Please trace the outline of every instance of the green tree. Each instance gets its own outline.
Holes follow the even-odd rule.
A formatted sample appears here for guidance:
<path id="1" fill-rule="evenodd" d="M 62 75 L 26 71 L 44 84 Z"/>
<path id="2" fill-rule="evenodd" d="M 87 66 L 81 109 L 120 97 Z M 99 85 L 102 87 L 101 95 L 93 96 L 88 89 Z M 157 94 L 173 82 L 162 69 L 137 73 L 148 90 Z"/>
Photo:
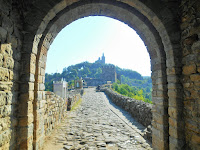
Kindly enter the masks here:
<path id="1" fill-rule="evenodd" d="M 93 76 L 96 78 L 100 78 L 100 77 L 102 73 L 102 69 L 99 67 L 96 71 L 95 75 Z"/>
<path id="2" fill-rule="evenodd" d="M 151 100 L 150 98 L 149 100 L 149 95 L 146 94 L 146 96 L 142 89 L 138 89 L 137 87 L 126 85 L 128 84 L 121 84 L 113 83 L 112 85 L 112 89 L 117 92 L 123 95 L 133 98 L 137 100 L 141 100 L 145 102 L 152 103 Z"/>

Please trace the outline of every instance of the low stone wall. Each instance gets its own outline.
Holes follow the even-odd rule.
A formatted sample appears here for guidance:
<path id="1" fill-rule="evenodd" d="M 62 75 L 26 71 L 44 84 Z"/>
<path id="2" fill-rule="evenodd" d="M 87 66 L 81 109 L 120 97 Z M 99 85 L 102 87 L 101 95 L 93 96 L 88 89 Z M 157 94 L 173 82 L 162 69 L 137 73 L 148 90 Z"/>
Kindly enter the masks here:
<path id="1" fill-rule="evenodd" d="M 44 106 L 44 130 L 45 134 L 43 135 L 47 136 L 50 135 L 55 127 L 61 122 L 64 117 L 66 117 L 67 113 L 67 102 L 68 98 L 65 99 L 64 99 L 61 97 L 52 92 L 46 91 L 45 93 L 46 99 L 45 99 L 43 104 Z M 83 93 L 83 90 L 76 90 L 72 92 L 70 92 L 68 93 L 68 97 L 70 97 L 72 100 L 71 106 L 73 106 L 74 103 L 80 99 Z"/>
<path id="2" fill-rule="evenodd" d="M 132 115 L 133 117 L 134 118 L 145 127 L 147 128 L 147 130 L 144 136 L 147 139 L 151 141 L 151 128 L 152 114 L 151 109 L 152 111 L 152 104 L 146 103 L 140 100 L 136 100 L 132 98 L 124 96 L 120 94 L 119 94 L 112 90 L 108 88 L 101 88 L 101 92 L 102 91 L 107 95 L 109 99 L 117 105 L 124 109 Z"/>
<path id="3" fill-rule="evenodd" d="M 80 99 L 84 92 L 84 90 L 82 89 L 77 89 L 73 91 L 70 91 L 67 96 L 68 98 L 68 110 L 67 108 L 68 111 L 72 109 L 70 108 Z"/>
<path id="4" fill-rule="evenodd" d="M 67 99 L 64 99 L 59 96 L 58 96 L 51 92 L 47 92 L 45 93 L 46 97 L 46 102 L 43 104 L 45 105 L 44 108 L 45 109 L 44 114 L 44 126 L 45 136 L 48 136 L 59 123 L 61 122 L 62 118 L 66 116 L 67 114 Z"/>

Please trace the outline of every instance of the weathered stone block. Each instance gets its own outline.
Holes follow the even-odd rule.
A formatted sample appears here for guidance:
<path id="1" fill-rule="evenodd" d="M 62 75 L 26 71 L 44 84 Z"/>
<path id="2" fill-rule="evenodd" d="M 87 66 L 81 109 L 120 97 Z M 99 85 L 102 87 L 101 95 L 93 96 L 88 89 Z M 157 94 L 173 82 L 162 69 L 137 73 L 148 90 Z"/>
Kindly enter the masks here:
<path id="1" fill-rule="evenodd" d="M 32 113 L 31 113 L 26 116 L 19 118 L 19 126 L 24 127 L 32 123 L 33 123 L 34 117 Z"/>
<path id="2" fill-rule="evenodd" d="M 176 89 L 169 89 L 168 92 L 168 96 L 172 98 L 182 98 L 182 92 L 180 88 L 180 90 Z"/>
<path id="3" fill-rule="evenodd" d="M 192 74 L 194 75 L 190 75 L 191 82 L 192 81 L 200 81 L 200 74 Z"/>
<path id="4" fill-rule="evenodd" d="M 44 83 L 40 83 L 42 84 L 39 84 L 39 89 L 40 91 L 44 91 L 45 90 L 45 86 Z"/>
<path id="5" fill-rule="evenodd" d="M 153 97 L 152 100 L 153 103 L 157 105 L 164 105 L 164 107 L 167 103 L 167 99 L 166 99 L 162 97 Z"/>
<path id="6" fill-rule="evenodd" d="M 3 65 L 3 58 L 4 58 L 2 54 L 0 52 L 0 67 L 4 66 Z"/>
<path id="7" fill-rule="evenodd" d="M 29 114 L 33 113 L 33 105 L 32 101 L 27 101 L 29 102 L 25 102 L 21 103 L 20 108 L 18 114 L 19 117 L 25 117 Z"/>
<path id="8" fill-rule="evenodd" d="M 38 83 L 43 83 L 43 78 L 42 77 L 44 76 L 38 75 Z"/>
<path id="9" fill-rule="evenodd" d="M 44 108 L 45 104 L 46 104 L 46 100 L 41 100 L 40 102 L 40 106 L 38 107 L 43 108 Z"/>
<path id="10" fill-rule="evenodd" d="M 9 70 L 9 80 L 13 80 L 13 75 L 14 77 L 13 71 Z"/>
<path id="11" fill-rule="evenodd" d="M 200 67 L 197 67 L 197 70 L 199 74 L 200 72 Z"/>
<path id="12" fill-rule="evenodd" d="M 180 81 L 180 78 L 176 77 L 178 76 L 173 75 L 169 75 L 167 78 L 168 83 L 175 83 Z"/>
<path id="13" fill-rule="evenodd" d="M 178 130 L 178 128 L 170 126 L 169 129 L 169 135 L 177 139 L 179 135 L 178 134 L 177 128 Z"/>
<path id="14" fill-rule="evenodd" d="M 33 91 L 34 89 L 34 83 L 30 82 L 29 82 L 25 84 L 21 84 L 20 91 L 23 93 L 25 93 L 29 91 Z"/>
<path id="15" fill-rule="evenodd" d="M 41 68 L 40 69 L 40 75 L 45 76 L 45 69 Z"/>
<path id="16" fill-rule="evenodd" d="M 11 91 L 11 90 L 13 86 L 13 82 L 0 82 L 0 91 Z"/>
<path id="17" fill-rule="evenodd" d="M 157 113 L 153 113 L 153 119 L 156 123 L 163 124 L 164 122 L 163 117 L 164 116 Z"/>
<path id="18" fill-rule="evenodd" d="M 30 73 L 35 74 L 36 67 L 35 64 L 31 63 L 30 66 Z"/>
<path id="19" fill-rule="evenodd" d="M 0 81 L 8 81 L 9 79 L 9 70 L 5 68 L 0 67 Z"/>
<path id="20" fill-rule="evenodd" d="M 200 93 L 198 90 L 193 90 L 189 91 L 191 92 L 191 97 L 195 99 L 198 97 L 199 97 Z"/>
<path id="21" fill-rule="evenodd" d="M 12 56 L 13 53 L 11 44 L 1 44 L 1 46 L 0 53 L 4 55 L 5 56 L 13 57 Z"/>
<path id="22" fill-rule="evenodd" d="M 190 87 L 192 84 L 190 83 L 183 83 L 183 87 L 186 88 Z"/>
<path id="23" fill-rule="evenodd" d="M 177 107 L 169 107 L 168 110 L 169 116 L 175 119 L 179 118 L 180 116 L 179 110 L 180 111 Z"/>
<path id="24" fill-rule="evenodd" d="M 184 142 L 180 139 L 175 138 L 171 136 L 169 138 L 169 149 L 175 150 L 173 149 L 180 150 L 184 149 Z"/>
<path id="25" fill-rule="evenodd" d="M 12 103 L 12 98 L 13 94 L 10 92 L 6 92 L 6 105 L 11 105 Z"/>
<path id="26" fill-rule="evenodd" d="M 189 75 L 193 73 L 196 73 L 196 65 L 192 64 L 194 65 L 191 65 L 183 66 L 183 74 L 185 75 Z"/>
<path id="27" fill-rule="evenodd" d="M 27 101 L 33 101 L 34 99 L 34 92 L 32 91 L 27 91 L 29 92 L 20 94 L 20 100 L 24 102 Z"/>
<path id="28" fill-rule="evenodd" d="M 9 128 L 10 126 L 10 117 L 4 117 L 6 118 L 1 118 L 0 125 L 1 129 L 0 132 L 5 130 Z"/>
<path id="29" fill-rule="evenodd" d="M 5 105 L 1 107 L 0 110 L 0 116 L 2 117 L 6 117 L 10 115 L 12 110 L 11 109 L 11 105 Z"/>
<path id="30" fill-rule="evenodd" d="M 0 91 L 0 106 L 2 106 L 6 104 L 6 92 Z"/>
<path id="31" fill-rule="evenodd" d="M 158 150 L 164 150 L 165 148 L 164 141 L 161 140 L 159 134 L 160 136 L 160 133 L 155 131 L 159 131 L 155 129 L 153 130 L 152 139 L 152 144 L 153 146 L 156 150 L 160 149 Z"/>
<path id="32" fill-rule="evenodd" d="M 38 101 L 43 99 L 43 92 L 41 91 L 37 91 L 37 97 L 36 97 Z"/>
<path id="33" fill-rule="evenodd" d="M 191 47 L 191 49 L 195 52 L 199 51 L 198 52 L 200 51 L 200 41 L 197 41 L 196 43 L 195 41 Z"/>
<path id="34" fill-rule="evenodd" d="M 31 138 L 32 138 L 33 134 L 33 124 L 32 123 L 27 126 L 23 127 L 21 127 L 19 129 L 19 134 L 22 135 L 27 135 L 25 136 L 19 136 L 18 139 L 18 143 L 21 143 L 22 141 L 26 141 L 27 137 L 28 139 Z"/>
<path id="35" fill-rule="evenodd" d="M 193 133 L 192 137 L 191 141 L 192 139 L 192 143 L 194 143 L 199 144 L 200 142 L 200 135 L 195 133 Z"/>
<path id="36" fill-rule="evenodd" d="M 190 131 L 198 133 L 199 132 L 198 123 L 199 122 L 196 122 L 190 119 L 187 119 L 187 121 L 185 123 L 186 130 L 187 129 Z"/>
<path id="37" fill-rule="evenodd" d="M 11 138 L 11 129 L 9 129 L 1 133 L 0 134 L 0 140 L 1 138 L 0 142 L 0 146 L 1 146 L 9 142 Z"/>

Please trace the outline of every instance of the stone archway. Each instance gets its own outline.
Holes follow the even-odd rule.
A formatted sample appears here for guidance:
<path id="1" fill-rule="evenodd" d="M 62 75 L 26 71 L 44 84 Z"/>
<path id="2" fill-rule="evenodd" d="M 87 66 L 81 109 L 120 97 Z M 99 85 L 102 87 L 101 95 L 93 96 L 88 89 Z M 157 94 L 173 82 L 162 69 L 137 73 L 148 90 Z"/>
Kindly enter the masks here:
<path id="1" fill-rule="evenodd" d="M 177 129 L 178 125 L 182 123 L 181 118 L 181 113 L 183 112 L 177 110 L 183 104 L 178 102 L 182 95 L 177 87 L 180 81 L 176 80 L 181 70 L 180 60 L 176 51 L 180 49 L 179 40 L 180 40 L 179 33 L 180 33 L 179 29 L 174 22 L 174 17 L 172 12 L 161 3 L 159 3 L 159 7 L 155 7 L 153 3 L 144 3 L 137 0 L 133 1 L 132 0 L 120 1 L 111 0 L 109 1 L 104 0 L 66 1 L 64 0 L 49 4 L 46 2 L 40 2 L 33 4 L 36 6 L 37 10 L 30 11 L 25 20 L 25 30 L 23 48 L 24 58 L 21 62 L 24 64 L 22 76 L 28 80 L 22 82 L 29 86 L 26 96 L 27 100 L 23 100 L 23 95 L 19 102 L 26 104 L 19 107 L 22 109 L 27 109 L 26 114 L 20 119 L 28 125 L 24 127 L 19 127 L 19 129 L 25 132 L 27 136 L 25 140 L 18 139 L 20 146 L 28 149 L 32 149 L 32 143 L 35 149 L 41 148 L 44 138 L 42 114 L 43 113 L 39 106 L 44 96 L 44 81 L 47 52 L 50 45 L 60 30 L 77 19 L 88 16 L 100 15 L 114 18 L 127 24 L 132 28 L 136 30 L 141 37 L 148 48 L 151 59 L 152 71 L 153 93 L 152 92 L 154 106 L 153 113 L 153 147 L 156 149 L 168 149 L 169 147 L 172 149 L 179 147 L 181 149 L 184 138 L 182 130 L 184 128 Z M 161 17 L 167 13 L 169 18 Z M 45 9 L 40 8 L 40 4 L 44 6 Z M 32 25 L 30 21 L 36 19 Z M 31 116 L 32 113 L 34 117 Z"/>

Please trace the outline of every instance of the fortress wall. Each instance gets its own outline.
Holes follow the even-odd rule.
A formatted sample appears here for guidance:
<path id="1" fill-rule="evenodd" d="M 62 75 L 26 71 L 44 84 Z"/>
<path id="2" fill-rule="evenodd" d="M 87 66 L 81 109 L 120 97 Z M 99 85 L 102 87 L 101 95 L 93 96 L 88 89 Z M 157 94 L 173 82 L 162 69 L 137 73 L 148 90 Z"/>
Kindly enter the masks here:
<path id="1" fill-rule="evenodd" d="M 59 123 L 61 122 L 63 118 L 67 116 L 67 103 L 68 103 L 67 99 L 68 98 L 64 99 L 61 97 L 52 92 L 46 91 L 45 90 L 45 94 L 46 98 L 43 103 L 44 112 L 44 116 L 41 117 L 44 119 L 44 136 L 47 136 L 51 134 Z M 72 106 L 80 99 L 83 94 L 83 90 L 75 90 L 74 92 L 71 92 L 67 95 L 72 99 L 71 106 Z"/>
<path id="2" fill-rule="evenodd" d="M 67 99 L 64 99 L 59 96 L 56 95 L 52 92 L 48 92 L 50 91 L 46 92 L 45 91 L 46 98 L 43 105 L 44 105 L 44 117 L 43 115 L 44 121 L 44 130 L 45 134 L 43 135 L 47 136 L 50 135 L 55 128 L 67 114 Z"/>
<path id="3" fill-rule="evenodd" d="M 181 110 L 183 110 L 182 118 L 181 119 L 185 121 L 185 124 L 178 124 L 181 120 L 174 120 L 170 119 L 169 121 L 176 126 L 181 127 L 185 127 L 183 136 L 185 136 L 186 145 L 185 149 L 200 149 L 200 1 L 198 0 L 188 1 L 190 0 L 182 0 L 182 4 L 180 8 L 181 14 L 181 27 L 180 25 L 182 31 L 181 35 L 182 41 L 181 40 L 182 52 L 182 73 L 181 78 L 182 86 L 178 84 L 178 89 L 177 94 L 183 88 L 183 97 L 181 97 L 177 103 L 173 103 L 173 101 L 169 100 L 169 105 L 177 106 L 182 101 L 184 106 L 178 108 L 176 111 L 174 110 L 171 111 L 174 116 Z M 173 128 L 170 128 L 171 134 L 176 134 Z M 174 85 L 170 85 L 170 89 L 171 87 Z"/>
<path id="4" fill-rule="evenodd" d="M 108 88 L 104 88 L 101 90 L 105 92 L 105 93 L 113 102 L 127 111 L 139 122 L 146 127 L 148 127 L 148 125 L 151 125 L 152 117 L 152 111 L 151 113 L 152 108 L 152 104 L 146 103 L 140 100 L 136 100 L 132 98 L 124 96 L 115 92 L 112 90 Z"/>
<path id="5" fill-rule="evenodd" d="M 23 62 L 20 61 L 21 57 L 22 37 L 21 31 L 22 27 L 22 23 L 19 22 L 20 17 L 18 13 L 17 8 L 13 6 L 11 1 L 0 1 L 0 150 L 14 149 L 16 148 L 17 138 L 17 127 L 18 123 L 22 128 L 24 125 L 23 119 L 25 110 L 21 110 L 19 111 L 18 107 L 20 102 L 18 98 L 19 93 L 21 92 L 24 99 L 26 97 L 25 93 L 29 90 L 26 87 L 26 85 L 20 82 L 23 86 L 19 89 L 19 72 L 21 71 L 20 67 L 21 67 Z M 27 69 L 27 65 L 24 65 L 23 69 Z M 25 105 L 21 105 L 23 107 L 27 107 Z M 30 102 L 31 104 L 31 99 Z"/>
<path id="6" fill-rule="evenodd" d="M 74 91 L 70 91 L 68 95 L 68 103 L 69 101 L 68 106 L 68 110 L 71 110 L 71 108 L 79 99 L 80 101 L 82 94 L 83 96 L 84 90 L 82 89 L 77 89 Z"/>
<path id="7" fill-rule="evenodd" d="M 102 91 L 107 95 L 109 99 L 117 105 L 124 109 L 132 115 L 134 119 L 135 119 L 140 123 L 147 128 L 147 127 L 151 126 L 152 116 L 152 104 L 146 103 L 140 100 L 136 100 L 132 98 L 124 96 L 115 92 L 112 90 L 108 88 L 102 88 L 101 91 Z M 151 139 L 151 132 L 150 130 L 150 135 L 147 135 L 147 139 Z"/>

